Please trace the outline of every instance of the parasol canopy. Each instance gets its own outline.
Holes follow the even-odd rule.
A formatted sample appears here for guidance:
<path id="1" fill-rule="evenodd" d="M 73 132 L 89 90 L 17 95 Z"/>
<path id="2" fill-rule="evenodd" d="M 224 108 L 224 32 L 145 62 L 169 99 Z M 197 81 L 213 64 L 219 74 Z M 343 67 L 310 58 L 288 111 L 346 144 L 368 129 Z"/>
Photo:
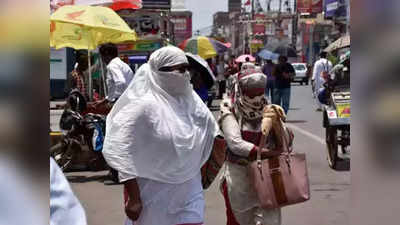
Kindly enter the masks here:
<path id="1" fill-rule="evenodd" d="M 249 58 L 250 62 L 255 62 L 256 60 L 253 56 L 248 54 L 243 54 L 245 55 L 242 55 L 236 58 L 235 61 L 235 62 L 240 63 L 240 62 L 242 63 L 246 62 L 246 58 Z"/>
<path id="2" fill-rule="evenodd" d="M 350 35 L 346 35 L 341 37 L 332 43 L 326 48 L 323 50 L 326 52 L 330 52 L 334 51 L 338 49 L 344 48 L 350 46 Z"/>
<path id="3" fill-rule="evenodd" d="M 204 59 L 208 59 L 217 56 L 218 54 L 226 52 L 231 46 L 230 43 L 225 43 L 215 40 L 215 39 L 203 36 L 199 36 L 197 37 L 189 38 L 182 42 L 179 46 L 183 51 L 192 53 L 193 54 L 201 56 Z"/>
<path id="4" fill-rule="evenodd" d="M 289 46 L 285 45 L 280 45 L 275 48 L 274 47 L 273 53 L 280 54 L 278 55 L 289 57 L 297 57 L 297 53 L 295 49 Z"/>
<path id="5" fill-rule="evenodd" d="M 97 46 L 108 42 L 115 43 L 120 43 L 126 41 L 135 41 L 137 38 L 136 34 L 125 22 L 122 18 L 111 9 L 107 7 L 95 6 L 90 6 L 68 5 L 60 8 L 51 15 L 50 20 L 50 46 L 57 49 L 65 47 L 70 47 L 76 49 L 85 49 L 92 50 L 97 48 Z"/>
<path id="6" fill-rule="evenodd" d="M 207 87 L 207 89 L 210 89 L 214 84 L 216 80 L 216 79 L 211 69 L 206 61 L 198 55 L 195 55 L 191 53 L 186 53 L 186 56 L 189 62 L 190 66 L 194 68 L 200 72 L 204 79 L 203 79 Z"/>
<path id="7" fill-rule="evenodd" d="M 274 60 L 278 59 L 279 55 L 279 54 L 274 53 L 264 48 L 264 49 L 261 50 L 258 54 L 259 57 L 265 60 Z"/>

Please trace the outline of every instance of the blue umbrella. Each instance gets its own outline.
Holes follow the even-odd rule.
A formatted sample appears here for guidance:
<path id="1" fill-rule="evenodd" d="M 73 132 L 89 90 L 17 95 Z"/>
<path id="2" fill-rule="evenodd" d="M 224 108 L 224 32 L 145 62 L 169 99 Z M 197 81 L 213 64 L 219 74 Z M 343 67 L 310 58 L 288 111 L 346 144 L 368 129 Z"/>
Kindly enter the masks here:
<path id="1" fill-rule="evenodd" d="M 262 49 L 258 54 L 258 56 L 262 58 L 262 59 L 269 60 L 273 60 L 278 59 L 279 55 L 279 54 L 274 53 L 266 49 Z"/>

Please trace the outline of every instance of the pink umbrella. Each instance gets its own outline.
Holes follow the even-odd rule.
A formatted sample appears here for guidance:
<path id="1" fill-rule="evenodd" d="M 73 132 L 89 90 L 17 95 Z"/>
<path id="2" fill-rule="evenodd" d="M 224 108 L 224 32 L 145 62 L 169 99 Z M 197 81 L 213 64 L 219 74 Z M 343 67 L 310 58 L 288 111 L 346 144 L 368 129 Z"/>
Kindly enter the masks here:
<path id="1" fill-rule="evenodd" d="M 243 54 L 245 55 L 242 55 L 235 59 L 235 62 L 240 63 L 240 62 L 242 63 L 246 62 L 247 57 L 248 58 L 250 62 L 255 62 L 256 59 L 251 55 L 247 54 Z"/>

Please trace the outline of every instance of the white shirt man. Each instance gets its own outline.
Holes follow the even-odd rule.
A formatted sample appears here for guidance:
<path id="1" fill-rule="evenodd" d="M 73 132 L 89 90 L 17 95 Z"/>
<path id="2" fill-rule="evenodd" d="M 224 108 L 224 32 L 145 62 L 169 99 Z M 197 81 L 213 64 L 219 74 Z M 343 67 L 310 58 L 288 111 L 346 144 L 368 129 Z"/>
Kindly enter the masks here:
<path id="1" fill-rule="evenodd" d="M 323 86 L 324 81 L 322 77 L 321 78 L 321 73 L 324 71 L 329 72 L 332 68 L 332 63 L 328 60 L 326 59 L 326 55 L 328 55 L 324 52 L 323 51 L 320 55 L 321 58 L 317 61 L 315 62 L 313 71 L 312 80 L 313 81 L 314 81 L 315 86 L 314 93 L 316 97 L 317 101 L 317 106 L 318 106 L 317 110 L 321 110 L 321 108 L 322 106 L 317 97 L 320 90 Z"/>
<path id="2" fill-rule="evenodd" d="M 106 81 L 108 89 L 108 93 L 106 97 L 106 98 L 109 102 L 113 102 L 117 100 L 122 94 L 129 85 L 134 75 L 132 70 L 129 65 L 122 61 L 119 57 L 115 57 L 115 58 L 111 60 L 109 64 L 107 66 L 107 74 Z"/>

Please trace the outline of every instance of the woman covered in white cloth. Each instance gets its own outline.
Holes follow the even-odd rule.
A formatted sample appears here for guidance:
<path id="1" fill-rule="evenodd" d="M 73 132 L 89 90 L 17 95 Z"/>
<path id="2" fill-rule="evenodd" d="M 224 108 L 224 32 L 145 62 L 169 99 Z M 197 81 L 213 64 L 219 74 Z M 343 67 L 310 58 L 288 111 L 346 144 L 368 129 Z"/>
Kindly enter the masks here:
<path id="1" fill-rule="evenodd" d="M 224 174 L 221 184 L 221 190 L 224 196 L 227 216 L 227 225 L 277 225 L 281 224 L 281 213 L 280 209 L 275 209 L 269 210 L 261 208 L 258 199 L 254 190 L 250 184 L 247 167 L 248 163 L 256 159 L 256 154 L 262 133 L 261 130 L 261 123 L 263 116 L 263 109 L 267 102 L 264 96 L 266 81 L 266 76 L 260 71 L 253 68 L 245 69 L 238 73 L 232 95 L 221 102 L 221 114 L 219 119 L 219 123 L 228 147 Z M 278 149 L 279 145 L 274 143 L 273 137 L 269 137 L 266 149 L 262 149 L 262 159 L 280 154 Z"/>
<path id="2" fill-rule="evenodd" d="M 218 133 L 218 126 L 212 114 L 194 91 L 190 83 L 190 75 L 188 71 L 188 61 L 183 51 L 175 47 L 169 46 L 155 51 L 150 57 L 149 62 L 138 69 L 131 84 L 115 104 L 107 119 L 106 132 L 103 153 L 108 164 L 119 172 L 119 178 L 125 187 L 125 211 L 128 217 L 128 222 L 137 225 L 154 225 L 203 224 L 205 206 L 200 171 L 201 167 L 208 159 L 213 147 L 214 140 Z"/>

